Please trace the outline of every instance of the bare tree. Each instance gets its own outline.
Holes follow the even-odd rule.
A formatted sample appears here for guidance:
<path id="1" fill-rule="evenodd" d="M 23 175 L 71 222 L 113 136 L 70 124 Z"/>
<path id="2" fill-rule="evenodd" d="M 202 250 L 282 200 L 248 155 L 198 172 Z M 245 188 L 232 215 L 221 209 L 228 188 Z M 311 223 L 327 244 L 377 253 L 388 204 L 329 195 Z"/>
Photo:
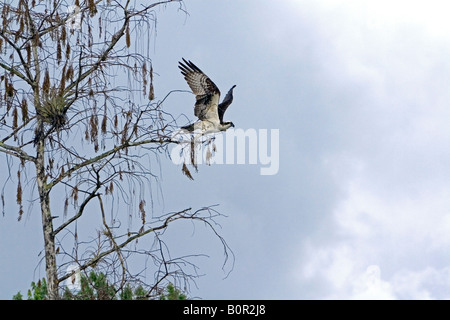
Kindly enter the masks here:
<path id="1" fill-rule="evenodd" d="M 17 169 L 17 178 L 6 180 L 1 196 L 3 209 L 6 201 L 4 193 L 7 185 L 15 184 L 19 221 L 24 213 L 24 206 L 39 203 L 45 247 L 44 252 L 49 299 L 59 299 L 61 284 L 75 273 L 64 273 L 64 266 L 75 262 L 81 271 L 100 266 L 109 270 L 122 285 L 131 278 L 138 279 L 137 274 L 130 274 L 126 261 L 131 253 L 144 254 L 152 258 L 157 267 L 154 283 L 148 286 L 147 296 L 151 297 L 159 291 L 161 282 L 171 276 L 188 279 L 191 274 L 184 271 L 190 263 L 187 258 L 171 259 L 160 235 L 176 220 L 200 221 L 210 228 L 220 240 L 227 260 L 229 249 L 223 238 L 216 231 L 215 218 L 220 214 L 211 207 L 196 210 L 186 209 L 159 217 L 146 215 L 149 199 L 144 187 L 159 181 L 151 162 L 161 155 L 168 156 L 168 146 L 176 142 L 169 138 L 176 125 L 173 117 L 161 108 L 167 97 L 156 100 L 153 85 L 153 69 L 149 48 L 156 24 L 156 8 L 174 4 L 184 11 L 181 0 L 154 2 L 143 1 L 77 0 L 73 3 L 63 0 L 20 0 L 1 3 L 0 52 L 0 68 L 4 71 L 0 76 L 0 150 L 7 161 L 10 175 Z M 123 231 L 117 219 L 107 217 L 105 198 L 128 208 L 126 215 L 140 217 L 139 229 Z M 77 223 L 88 209 L 98 212 L 101 219 L 100 230 L 88 241 L 80 241 Z M 151 234 L 154 238 L 154 246 L 150 250 L 140 251 L 131 247 L 139 238 Z M 67 250 L 67 235 L 75 240 Z M 28 200 L 24 198 L 26 188 L 30 190 Z"/>

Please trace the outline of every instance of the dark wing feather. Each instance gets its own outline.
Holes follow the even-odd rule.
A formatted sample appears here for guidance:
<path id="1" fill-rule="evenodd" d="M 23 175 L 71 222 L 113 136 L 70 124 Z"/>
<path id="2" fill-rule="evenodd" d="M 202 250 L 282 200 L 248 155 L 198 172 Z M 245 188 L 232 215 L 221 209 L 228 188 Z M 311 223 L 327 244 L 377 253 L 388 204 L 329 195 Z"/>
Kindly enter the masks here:
<path id="1" fill-rule="evenodd" d="M 235 84 L 228 92 L 225 97 L 223 101 L 218 106 L 218 112 L 220 123 L 223 124 L 223 117 L 225 112 L 233 100 L 233 90 L 236 86 Z"/>
<path id="2" fill-rule="evenodd" d="M 201 120 L 205 120 L 208 109 L 212 100 L 215 95 L 220 95 L 220 92 L 218 88 L 210 78 L 206 75 L 194 64 L 190 61 L 186 61 L 183 57 L 183 62 L 179 62 L 179 66 L 180 70 L 192 91 L 196 96 L 196 102 L 194 110 L 194 114 Z"/>

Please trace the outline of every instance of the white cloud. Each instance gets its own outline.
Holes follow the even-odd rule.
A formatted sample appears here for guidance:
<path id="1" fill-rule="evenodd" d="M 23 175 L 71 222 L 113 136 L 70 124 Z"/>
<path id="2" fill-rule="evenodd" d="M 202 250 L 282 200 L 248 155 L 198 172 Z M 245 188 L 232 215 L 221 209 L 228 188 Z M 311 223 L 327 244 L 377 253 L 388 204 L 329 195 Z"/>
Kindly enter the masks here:
<path id="1" fill-rule="evenodd" d="M 292 10 L 300 13 L 312 10 L 321 14 L 327 13 L 333 16 L 340 16 L 344 15 L 352 17 L 357 17 L 368 26 L 373 28 L 396 27 L 403 25 L 416 25 L 422 27 L 430 34 L 442 37 L 450 34 L 450 24 L 447 14 L 450 8 L 450 4 L 445 0 L 432 0 L 425 2 L 421 0 L 325 0 L 314 2 L 303 0 L 292 0 L 287 3 Z"/>
<path id="2" fill-rule="evenodd" d="M 322 1 L 318 4 L 305 1 L 292 1 L 300 16 L 299 23 L 315 37 L 305 48 L 306 36 L 299 37 L 296 49 L 319 54 L 309 61 L 320 65 L 314 77 L 322 80 L 317 100 L 329 95 L 333 108 L 326 109 L 335 128 L 329 141 L 321 141 L 323 166 L 334 177 L 330 182 L 340 186 L 340 197 L 332 210 L 333 228 L 319 235 L 306 236 L 301 246 L 301 257 L 293 271 L 299 284 L 314 283 L 322 289 L 317 293 L 319 298 L 392 299 L 431 299 L 448 298 L 450 290 L 450 256 L 447 251 L 450 244 L 450 153 L 446 147 L 450 138 L 448 123 L 450 116 L 448 85 L 450 85 L 448 56 L 450 48 L 447 42 L 450 28 L 450 21 L 445 17 L 449 4 L 443 1 L 433 1 L 425 4 L 421 1 L 359 1 Z M 376 281 L 370 282 L 370 272 L 378 270 Z M 330 130 L 318 125 L 319 130 Z"/>
<path id="3" fill-rule="evenodd" d="M 380 275 L 381 271 L 378 265 L 373 265 L 365 266 L 359 254 L 355 254 L 354 249 L 351 244 L 344 244 L 340 243 L 333 247 L 322 248 L 318 248 L 311 246 L 306 250 L 307 254 L 302 257 L 309 262 L 302 264 L 300 275 L 299 273 L 294 277 L 301 283 L 318 280 L 325 281 L 324 289 L 312 298 L 327 299 L 395 299 L 396 297 L 392 284 L 382 279 Z"/>
<path id="4" fill-rule="evenodd" d="M 350 298 L 357 300 L 390 300 L 395 299 L 395 295 L 393 287 L 390 283 L 385 281 L 381 279 L 381 271 L 378 265 L 371 265 L 367 267 L 365 272 L 359 275 L 355 279 L 352 284 L 353 290 Z"/>
<path id="5" fill-rule="evenodd" d="M 317 244 L 311 240 L 304 244 L 302 262 L 296 267 L 301 271 L 295 275 L 299 282 L 321 280 L 326 282 L 321 298 L 352 299 L 440 299 L 449 297 L 450 285 L 450 256 L 446 254 L 450 241 L 450 200 L 448 196 L 450 189 L 425 191 L 410 198 L 386 199 L 378 196 L 362 183 L 354 181 L 350 184 L 347 198 L 334 211 L 335 227 L 333 240 L 328 239 L 326 243 Z"/>

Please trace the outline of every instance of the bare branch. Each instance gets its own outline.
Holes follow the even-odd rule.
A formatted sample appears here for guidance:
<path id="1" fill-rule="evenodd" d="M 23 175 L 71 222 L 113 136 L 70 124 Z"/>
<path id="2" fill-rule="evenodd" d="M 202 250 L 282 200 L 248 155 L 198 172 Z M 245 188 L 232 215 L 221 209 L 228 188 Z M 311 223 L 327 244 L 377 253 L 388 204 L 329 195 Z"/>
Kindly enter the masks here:
<path id="1" fill-rule="evenodd" d="M 15 68 L 9 66 L 1 62 L 0 63 L 0 67 L 1 67 L 6 70 L 16 75 L 20 78 L 28 83 L 28 84 L 33 85 L 34 85 L 33 81 L 32 81 L 29 79 L 19 71 Z"/>
<path id="2" fill-rule="evenodd" d="M 6 144 L 2 141 L 0 141 L 0 152 L 3 152 L 10 155 L 14 156 L 23 160 L 34 162 L 37 161 L 35 157 L 29 155 L 19 147 L 9 146 L 11 145 Z"/>
<path id="3" fill-rule="evenodd" d="M 52 234 L 56 235 L 63 230 L 64 230 L 71 224 L 81 217 L 87 204 L 94 198 L 97 196 L 97 193 L 101 186 L 102 185 L 97 185 L 93 191 L 89 193 L 89 194 L 80 206 L 77 213 L 71 218 L 59 226 Z"/>
<path id="4" fill-rule="evenodd" d="M 131 142 L 120 145 L 99 155 L 87 160 L 72 167 L 67 171 L 54 180 L 47 184 L 47 188 L 50 189 L 54 187 L 58 182 L 82 168 L 97 162 L 110 156 L 113 155 L 113 156 L 118 152 L 126 148 L 139 146 L 147 144 L 152 144 L 175 143 L 179 143 L 170 139 L 162 140 L 164 139 L 148 139 L 144 140 L 135 142 Z"/>

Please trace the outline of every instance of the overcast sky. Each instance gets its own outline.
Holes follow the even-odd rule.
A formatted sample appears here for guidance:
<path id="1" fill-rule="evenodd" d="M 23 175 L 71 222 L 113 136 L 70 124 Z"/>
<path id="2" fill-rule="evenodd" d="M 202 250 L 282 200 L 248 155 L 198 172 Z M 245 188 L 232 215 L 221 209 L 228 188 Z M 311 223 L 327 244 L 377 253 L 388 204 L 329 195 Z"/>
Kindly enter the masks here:
<path id="1" fill-rule="evenodd" d="M 450 26 L 448 1 L 365 0 L 217 1 L 185 0 L 188 17 L 176 5 L 157 10 L 158 21 L 152 56 L 155 78 L 155 94 L 160 100 L 172 89 L 189 89 L 176 65 L 182 57 L 191 60 L 213 79 L 224 94 L 235 83 L 234 101 L 224 117 L 243 129 L 279 129 L 279 172 L 274 175 L 260 175 L 261 164 L 201 165 L 192 182 L 180 173 L 180 167 L 167 160 L 162 161 L 162 195 L 157 202 L 162 212 L 220 204 L 217 210 L 228 216 L 220 220 L 222 234 L 235 254 L 234 269 L 224 280 L 230 266 L 222 270 L 222 247 L 200 229 L 181 227 L 172 232 L 173 252 L 194 253 L 189 241 L 180 249 L 180 239 L 191 238 L 196 253 L 206 253 L 211 257 L 197 260 L 202 275 L 192 287 L 190 295 L 206 299 L 340 299 L 367 298 L 404 299 L 450 299 L 450 106 Z M 19 290 L 26 290 L 31 282 L 44 274 L 44 268 L 36 269 L 42 244 L 39 215 L 31 215 L 19 223 L 13 213 L 0 218 L 0 298 L 8 299 Z M 184 113 L 193 120 L 193 95 L 181 93 L 165 102 L 165 109 L 176 116 Z"/>

